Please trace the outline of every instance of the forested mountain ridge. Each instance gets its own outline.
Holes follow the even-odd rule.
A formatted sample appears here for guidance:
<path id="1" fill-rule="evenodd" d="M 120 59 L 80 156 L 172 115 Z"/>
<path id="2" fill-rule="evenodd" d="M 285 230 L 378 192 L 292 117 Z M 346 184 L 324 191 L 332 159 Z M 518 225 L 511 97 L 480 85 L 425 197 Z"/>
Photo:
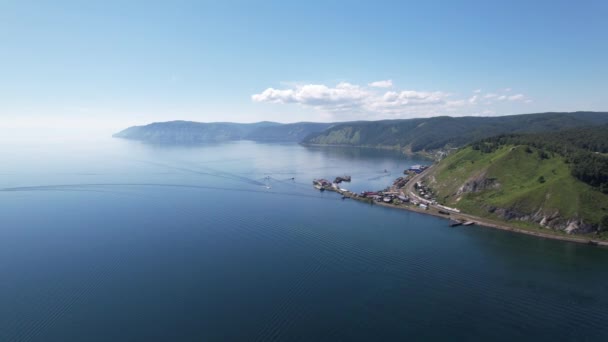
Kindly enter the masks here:
<path id="1" fill-rule="evenodd" d="M 425 119 L 388 120 L 369 122 L 363 122 L 340 123 L 326 130 L 312 134 L 304 140 L 302 144 L 321 145 L 337 145 L 391 148 L 414 152 L 426 151 L 438 149 L 448 146 L 459 147 L 480 139 L 507 133 L 538 132 L 554 131 L 577 127 L 602 124 L 608 124 L 608 113 L 602 112 L 574 112 L 570 113 L 547 113 L 515 115 L 492 117 L 450 117 L 444 116 Z"/>
<path id="2" fill-rule="evenodd" d="M 460 147 L 477 140 L 503 134 L 533 132 L 548 132 L 584 126 L 608 124 L 608 113 L 600 112 L 574 112 L 572 113 L 551 113 L 527 114 L 492 117 L 451 117 L 445 116 L 428 118 L 330 123 L 303 122 L 287 124 L 272 122 L 263 122 L 247 124 L 235 123 L 205 123 L 186 121 L 159 122 L 141 126 L 130 127 L 114 135 L 114 137 L 157 143 L 168 143 L 185 144 L 241 140 L 247 140 L 273 142 L 297 142 L 307 145 L 339 145 L 397 149 L 409 153 L 437 150 L 447 147 Z"/>
<path id="3" fill-rule="evenodd" d="M 288 124 L 283 124 L 272 122 L 263 122 L 247 124 L 218 122 L 214 123 L 204 123 L 187 121 L 155 122 L 147 125 L 130 127 L 113 135 L 115 137 L 157 143 L 185 144 L 243 140 L 286 142 L 299 142 L 312 133 L 324 130 L 332 126 L 332 123 L 314 123 L 304 122 Z"/>
<path id="4" fill-rule="evenodd" d="M 245 135 L 244 139 L 249 140 L 265 142 L 300 142 L 308 136 L 317 132 L 320 132 L 334 125 L 334 123 L 325 123 L 301 122 L 300 123 L 286 124 L 281 124 L 268 126 L 258 127 Z"/>

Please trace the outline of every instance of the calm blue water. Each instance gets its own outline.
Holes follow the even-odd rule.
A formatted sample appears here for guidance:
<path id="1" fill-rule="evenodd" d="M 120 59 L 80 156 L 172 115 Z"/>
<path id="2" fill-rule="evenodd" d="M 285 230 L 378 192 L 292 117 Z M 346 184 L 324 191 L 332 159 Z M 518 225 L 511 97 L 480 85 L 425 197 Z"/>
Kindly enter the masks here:
<path id="1" fill-rule="evenodd" d="M 449 228 L 442 219 L 341 200 L 336 194 L 316 192 L 311 186 L 312 178 L 352 174 L 353 182 L 344 186 L 355 191 L 384 188 L 410 164 L 424 163 L 387 152 L 361 149 L 307 148 L 303 146 L 239 142 L 198 147 L 161 147 L 108 138 L 93 144 L 5 145 L 0 151 L 0 341 L 281 341 L 474 340 L 595 341 L 608 340 L 608 249 L 538 239 L 479 227 Z"/>

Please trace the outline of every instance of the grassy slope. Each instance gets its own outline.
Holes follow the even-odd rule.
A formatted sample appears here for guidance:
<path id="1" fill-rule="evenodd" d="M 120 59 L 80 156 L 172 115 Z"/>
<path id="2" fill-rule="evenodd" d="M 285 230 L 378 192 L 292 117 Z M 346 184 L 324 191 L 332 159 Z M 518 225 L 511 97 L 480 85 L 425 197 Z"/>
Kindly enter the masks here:
<path id="1" fill-rule="evenodd" d="M 519 212 L 533 214 L 540 208 L 547 214 L 559 211 L 560 215 L 567 218 L 579 217 L 590 223 L 598 223 L 602 216 L 607 214 L 608 197 L 571 176 L 569 168 L 562 157 L 554 155 L 547 159 L 541 160 L 533 148 L 533 153 L 527 153 L 524 146 L 505 146 L 494 152 L 485 154 L 468 147 L 447 158 L 439 164 L 433 174 L 436 184 L 431 185 L 437 192 L 439 201 L 459 208 L 466 212 L 480 216 L 489 217 L 493 216 L 482 205 L 489 205 L 501 208 L 515 209 Z M 485 172 L 485 178 L 495 178 L 500 185 L 498 189 L 490 189 L 475 193 L 468 193 L 459 200 L 456 191 L 469 179 Z M 541 175 L 545 178 L 544 184 L 537 181 Z"/>

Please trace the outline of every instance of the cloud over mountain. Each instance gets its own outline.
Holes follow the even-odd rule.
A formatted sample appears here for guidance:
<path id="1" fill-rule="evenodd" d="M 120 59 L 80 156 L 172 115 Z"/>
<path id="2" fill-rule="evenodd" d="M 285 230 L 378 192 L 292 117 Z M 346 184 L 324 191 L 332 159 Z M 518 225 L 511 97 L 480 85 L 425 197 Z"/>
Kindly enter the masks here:
<path id="1" fill-rule="evenodd" d="M 483 108 L 502 101 L 515 101 L 523 103 L 529 103 L 529 99 L 522 94 L 510 95 L 504 91 L 484 94 L 479 90 L 473 91 L 474 95 L 469 97 L 458 96 L 444 91 L 431 91 L 384 89 L 394 87 L 391 80 L 371 82 L 366 86 L 362 86 L 345 82 L 341 82 L 334 86 L 330 86 L 322 84 L 300 84 L 292 85 L 285 89 L 268 88 L 260 93 L 250 96 L 254 102 L 282 104 L 295 104 L 315 109 L 338 116 L 345 113 L 351 116 L 401 118 L 414 116 L 427 116 L 447 114 L 456 115 L 465 110 L 475 112 L 488 112 L 488 108 Z"/>

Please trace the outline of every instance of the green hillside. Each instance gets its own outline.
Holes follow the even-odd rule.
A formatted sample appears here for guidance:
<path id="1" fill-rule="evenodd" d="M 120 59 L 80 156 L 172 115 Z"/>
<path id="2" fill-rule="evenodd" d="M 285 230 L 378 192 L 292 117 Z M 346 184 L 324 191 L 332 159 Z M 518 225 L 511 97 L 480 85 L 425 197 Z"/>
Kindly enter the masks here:
<path id="1" fill-rule="evenodd" d="M 399 149 L 405 152 L 416 152 L 433 150 L 443 148 L 447 146 L 459 147 L 480 139 L 508 133 L 547 132 L 592 125 L 604 124 L 608 123 L 608 113 L 590 112 L 575 112 L 573 113 L 549 113 L 514 115 L 497 117 L 436 117 L 423 119 L 389 120 L 369 122 L 354 122 L 337 124 L 326 130 L 314 133 L 304 139 L 303 143 L 313 145 L 341 145 Z"/>
<path id="2" fill-rule="evenodd" d="M 524 227 L 537 227 L 541 226 L 569 233 L 587 233 L 608 229 L 608 194 L 603 193 L 602 182 L 606 180 L 605 174 L 608 170 L 594 163 L 593 179 L 600 179 L 600 185 L 579 175 L 576 171 L 587 158 L 597 158 L 608 159 L 595 151 L 586 151 L 576 142 L 569 142 L 566 138 L 559 142 L 556 137 L 573 135 L 565 132 L 551 135 L 526 135 L 494 138 L 478 142 L 460 150 L 440 162 L 426 178 L 428 185 L 434 190 L 438 202 L 481 217 L 499 218 Z M 588 129 L 587 135 L 581 130 L 580 141 L 603 130 L 608 134 L 605 128 Z"/>
<path id="3" fill-rule="evenodd" d="M 310 134 L 322 131 L 334 125 L 333 123 L 324 123 L 302 122 L 297 123 L 282 124 L 260 127 L 255 128 L 242 139 L 264 142 L 300 142 Z"/>

